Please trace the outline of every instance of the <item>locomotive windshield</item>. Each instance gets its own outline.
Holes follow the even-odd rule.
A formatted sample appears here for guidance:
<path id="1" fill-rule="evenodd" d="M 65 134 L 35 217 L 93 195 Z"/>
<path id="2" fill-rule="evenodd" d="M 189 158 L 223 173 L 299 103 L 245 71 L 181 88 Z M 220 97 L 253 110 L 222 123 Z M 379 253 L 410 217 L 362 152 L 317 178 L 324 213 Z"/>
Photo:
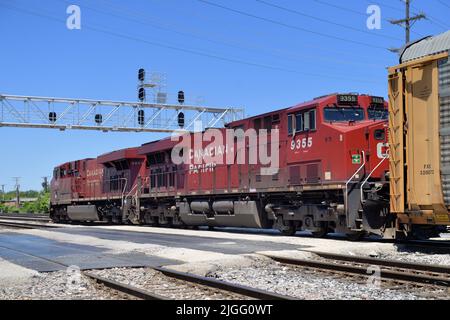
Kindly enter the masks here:
<path id="1" fill-rule="evenodd" d="M 388 112 L 388 110 L 383 107 L 382 108 L 378 107 L 370 107 L 368 110 L 368 116 L 370 120 L 387 120 L 389 115 Z"/>
<path id="2" fill-rule="evenodd" d="M 364 109 L 357 107 L 329 107 L 324 109 L 324 115 L 325 121 L 332 122 L 339 122 L 360 121 L 364 120 Z"/>

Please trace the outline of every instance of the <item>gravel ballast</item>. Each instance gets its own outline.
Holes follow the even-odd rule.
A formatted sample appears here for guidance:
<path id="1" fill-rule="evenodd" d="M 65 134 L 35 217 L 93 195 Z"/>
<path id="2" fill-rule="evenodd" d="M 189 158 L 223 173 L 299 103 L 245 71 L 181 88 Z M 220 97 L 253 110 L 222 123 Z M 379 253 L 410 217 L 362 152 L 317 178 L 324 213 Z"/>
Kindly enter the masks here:
<path id="1" fill-rule="evenodd" d="M 126 268 L 109 269 L 93 271 L 95 275 L 139 288 L 164 297 L 175 300 L 196 300 L 194 299 L 208 300 L 245 299 L 247 297 L 225 291 L 191 283 L 171 278 L 166 276 L 161 273 L 150 268 L 138 268 L 134 269 Z"/>
<path id="2" fill-rule="evenodd" d="M 0 284 L 0 300 L 108 300 L 129 299 L 129 297 L 121 294 L 117 294 L 117 292 L 96 284 L 94 281 L 82 275 L 78 276 L 74 276 L 64 271 L 47 273 L 40 273 L 31 277 L 28 281 L 14 285 L 5 287 Z"/>
<path id="3" fill-rule="evenodd" d="M 268 262 L 265 260 L 255 260 L 255 265 L 239 268 L 218 268 L 206 275 L 221 280 L 236 283 L 295 297 L 299 299 L 316 300 L 407 300 L 430 299 L 450 297 L 450 293 L 445 289 L 426 289 L 403 285 L 398 285 L 396 289 L 392 289 L 388 288 L 382 283 L 380 287 L 367 284 L 367 280 L 363 278 L 345 277 L 288 266 L 274 262 Z"/>

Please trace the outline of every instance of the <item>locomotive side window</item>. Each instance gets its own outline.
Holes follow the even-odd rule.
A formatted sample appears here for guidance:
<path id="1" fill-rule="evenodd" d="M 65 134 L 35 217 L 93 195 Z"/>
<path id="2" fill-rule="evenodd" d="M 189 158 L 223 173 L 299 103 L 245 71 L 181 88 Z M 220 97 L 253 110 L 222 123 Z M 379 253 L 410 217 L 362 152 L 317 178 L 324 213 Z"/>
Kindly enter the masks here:
<path id="1" fill-rule="evenodd" d="M 293 133 L 293 115 L 288 115 L 288 135 L 292 135 Z"/>
<path id="2" fill-rule="evenodd" d="M 389 115 L 388 110 L 384 108 L 384 106 L 373 106 L 368 108 L 368 116 L 369 120 L 387 120 Z"/>
<path id="3" fill-rule="evenodd" d="M 169 173 L 169 187 L 174 187 L 175 185 L 175 176 L 177 169 L 174 165 Z"/>
<path id="4" fill-rule="evenodd" d="M 238 126 L 233 127 L 234 133 L 234 140 L 235 142 L 244 140 L 245 135 L 244 130 L 244 126 L 242 125 Z"/>
<path id="5" fill-rule="evenodd" d="M 306 111 L 294 114 L 288 115 L 288 135 L 292 135 L 295 133 L 313 131 L 317 129 L 316 120 L 316 109 Z"/>
<path id="6" fill-rule="evenodd" d="M 303 115 L 304 119 L 304 131 L 312 131 L 316 130 L 316 111 L 315 109 L 304 113 Z"/>
<path id="7" fill-rule="evenodd" d="M 330 122 L 339 122 L 360 121 L 364 120 L 364 109 L 357 107 L 328 107 L 324 109 L 324 117 L 325 121 Z"/>
<path id="8" fill-rule="evenodd" d="M 278 114 L 274 114 L 272 119 L 272 123 L 275 124 L 279 124 L 280 122 L 280 115 Z"/>
<path id="9" fill-rule="evenodd" d="M 266 116 L 264 119 L 264 129 L 268 130 L 267 131 L 267 133 L 270 133 L 272 128 L 272 117 L 270 116 Z"/>
<path id="10" fill-rule="evenodd" d="M 377 140 L 385 140 L 385 130 L 381 129 L 376 129 L 378 130 L 375 130 L 374 134 L 374 138 Z"/>
<path id="11" fill-rule="evenodd" d="M 254 127 L 255 130 L 258 131 L 261 129 L 261 119 L 259 118 L 257 119 L 256 119 L 253 121 Z"/>
<path id="12" fill-rule="evenodd" d="M 298 132 L 302 132 L 303 130 L 303 114 L 299 113 L 301 114 L 296 114 L 296 120 L 295 124 L 296 122 L 295 131 Z"/>
<path id="13" fill-rule="evenodd" d="M 150 177 L 150 186 L 152 189 L 156 188 L 156 170 L 151 170 Z"/>

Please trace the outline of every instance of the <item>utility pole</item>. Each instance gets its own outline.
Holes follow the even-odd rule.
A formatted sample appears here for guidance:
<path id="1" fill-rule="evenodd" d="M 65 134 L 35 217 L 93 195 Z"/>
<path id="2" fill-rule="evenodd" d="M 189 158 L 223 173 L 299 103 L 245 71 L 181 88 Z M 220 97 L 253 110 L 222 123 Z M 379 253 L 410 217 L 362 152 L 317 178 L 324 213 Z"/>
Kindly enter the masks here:
<path id="1" fill-rule="evenodd" d="M 13 177 L 13 178 L 15 181 L 16 197 L 16 207 L 19 208 L 20 208 L 20 187 L 19 180 L 20 182 L 20 177 Z"/>
<path id="2" fill-rule="evenodd" d="M 411 29 L 415 22 L 426 18 L 426 15 L 423 13 L 421 13 L 411 17 L 411 13 L 410 9 L 412 0 L 404 0 L 406 9 L 406 15 L 404 19 L 395 20 L 391 20 L 390 22 L 395 25 L 399 25 L 404 28 L 405 28 L 405 45 L 409 43 L 411 41 L 410 37 Z"/>

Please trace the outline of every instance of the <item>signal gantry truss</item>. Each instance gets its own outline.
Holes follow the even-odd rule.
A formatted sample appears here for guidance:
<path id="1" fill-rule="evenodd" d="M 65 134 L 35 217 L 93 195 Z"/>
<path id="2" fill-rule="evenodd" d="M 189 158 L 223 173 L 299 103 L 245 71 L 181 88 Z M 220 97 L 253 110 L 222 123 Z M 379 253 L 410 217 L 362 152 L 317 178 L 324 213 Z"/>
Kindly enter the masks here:
<path id="1" fill-rule="evenodd" d="M 141 102 L 131 102 L 47 97 L 21 96 L 0 94 L 0 127 L 37 128 L 44 128 L 64 130 L 72 129 L 123 132 L 162 132 L 166 133 L 195 131 L 198 122 L 202 124 L 202 129 L 222 126 L 226 123 L 242 119 L 244 115 L 244 110 L 235 108 L 219 108 L 178 104 L 164 104 Z"/>

